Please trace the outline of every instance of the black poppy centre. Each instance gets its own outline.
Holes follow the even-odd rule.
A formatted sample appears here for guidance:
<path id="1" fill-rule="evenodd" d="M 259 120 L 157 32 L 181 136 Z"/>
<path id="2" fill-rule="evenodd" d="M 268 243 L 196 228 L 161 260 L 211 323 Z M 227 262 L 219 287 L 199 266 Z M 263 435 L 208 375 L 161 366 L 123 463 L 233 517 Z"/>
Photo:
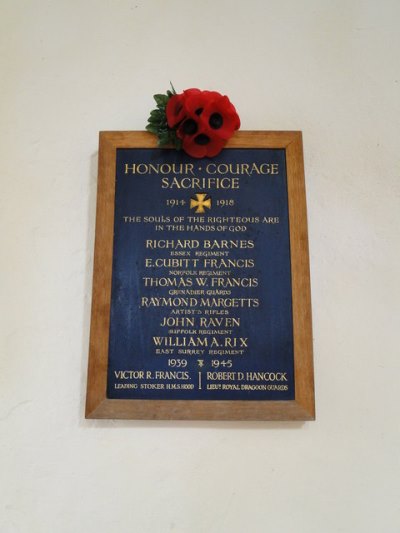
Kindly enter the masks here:
<path id="1" fill-rule="evenodd" d="M 214 113 L 210 116 L 209 123 L 210 127 L 213 129 L 219 129 L 222 127 L 223 123 L 223 118 L 221 114 L 219 113 Z"/>
<path id="2" fill-rule="evenodd" d="M 210 142 L 210 138 L 206 135 L 204 134 L 200 134 L 195 137 L 194 142 L 199 145 L 206 145 Z"/>
<path id="3" fill-rule="evenodd" d="M 187 119 L 183 124 L 182 128 L 184 133 L 188 135 L 193 135 L 197 132 L 198 128 L 196 121 L 192 119 Z"/>

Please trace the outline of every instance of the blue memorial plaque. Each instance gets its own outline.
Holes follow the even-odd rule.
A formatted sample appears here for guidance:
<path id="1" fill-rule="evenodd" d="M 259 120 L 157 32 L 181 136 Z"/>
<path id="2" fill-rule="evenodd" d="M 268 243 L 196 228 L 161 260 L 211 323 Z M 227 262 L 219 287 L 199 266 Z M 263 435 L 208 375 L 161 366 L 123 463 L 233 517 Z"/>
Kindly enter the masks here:
<path id="1" fill-rule="evenodd" d="M 214 159 L 195 159 L 173 149 L 129 145 L 116 142 L 113 161 L 112 188 L 114 194 L 112 218 L 113 227 L 109 295 L 105 301 L 107 317 L 107 354 L 102 360 L 104 369 L 103 417 L 115 416 L 113 409 L 118 407 L 116 416 L 145 418 L 313 418 L 313 413 L 297 410 L 299 397 L 305 397 L 304 404 L 311 403 L 298 370 L 307 366 L 296 363 L 296 356 L 309 363 L 312 352 L 301 355 L 302 347 L 312 338 L 306 302 L 310 287 L 301 288 L 304 274 L 295 278 L 293 264 L 298 264 L 302 245 L 290 220 L 297 204 L 289 199 L 287 147 L 242 146 L 226 148 Z M 290 406 L 291 412 L 282 415 L 282 405 Z M 273 407 L 260 415 L 267 404 Z M 89 382 L 94 371 L 89 365 Z M 308 336 L 303 343 L 301 330 Z M 307 378 L 312 383 L 312 369 Z M 92 324 L 92 341 L 96 341 Z M 107 171 L 111 180 L 111 165 Z M 292 193 L 298 193 L 292 183 Z"/>
<path id="2" fill-rule="evenodd" d="M 288 204 L 285 153 L 283 149 L 228 149 L 212 160 L 196 160 L 173 149 L 119 149 L 117 153 L 116 174 L 114 243 L 107 396 L 114 399 L 294 400 L 294 368 Z"/>

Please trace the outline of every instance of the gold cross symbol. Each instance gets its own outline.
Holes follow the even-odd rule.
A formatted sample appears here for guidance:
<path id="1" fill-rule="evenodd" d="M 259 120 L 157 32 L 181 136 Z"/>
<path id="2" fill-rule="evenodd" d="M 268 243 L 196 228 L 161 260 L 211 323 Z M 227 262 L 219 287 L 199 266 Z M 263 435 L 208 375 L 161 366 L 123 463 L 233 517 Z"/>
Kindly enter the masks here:
<path id="1" fill-rule="evenodd" d="M 190 201 L 190 209 L 192 209 L 197 208 L 195 212 L 196 213 L 202 214 L 205 212 L 205 208 L 211 209 L 211 198 L 206 199 L 207 195 L 206 193 L 196 193 L 195 195 L 197 199 L 191 198 Z"/>

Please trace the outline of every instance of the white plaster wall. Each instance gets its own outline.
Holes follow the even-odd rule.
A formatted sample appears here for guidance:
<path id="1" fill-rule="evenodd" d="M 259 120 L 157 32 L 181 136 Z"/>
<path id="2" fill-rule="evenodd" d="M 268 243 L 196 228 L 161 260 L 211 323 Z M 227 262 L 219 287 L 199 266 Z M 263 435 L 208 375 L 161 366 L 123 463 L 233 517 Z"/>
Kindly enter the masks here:
<path id="1" fill-rule="evenodd" d="M 398 0 L 340 1 L 116 0 L 2 0 L 0 5 L 1 97 L 0 159 L 1 275 L 0 465 L 0 533 L 185 532 L 390 533 L 400 532 L 399 258 L 400 6 Z M 93 251 L 98 130 L 143 130 L 154 93 L 166 90 L 171 79 L 179 91 L 192 85 L 228 93 L 240 112 L 243 129 L 302 129 L 304 136 L 311 260 L 317 415 L 313 424 L 84 421 L 84 415 Z"/>

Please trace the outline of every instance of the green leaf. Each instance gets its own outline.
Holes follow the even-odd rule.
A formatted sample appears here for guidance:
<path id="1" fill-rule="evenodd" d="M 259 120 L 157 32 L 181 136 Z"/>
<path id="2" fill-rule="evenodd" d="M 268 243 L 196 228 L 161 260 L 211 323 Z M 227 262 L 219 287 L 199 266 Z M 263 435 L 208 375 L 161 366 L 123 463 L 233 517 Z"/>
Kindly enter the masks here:
<path id="1" fill-rule="evenodd" d="M 159 145 L 161 146 L 165 145 L 169 143 L 169 136 L 168 132 L 161 132 L 163 133 L 159 133 Z"/>
<path id="2" fill-rule="evenodd" d="M 154 100 L 155 100 L 158 106 L 165 107 L 167 103 L 169 98 L 167 95 L 163 94 L 155 94 L 154 96 Z"/>
<path id="3" fill-rule="evenodd" d="M 157 117 L 151 116 L 148 118 L 148 122 L 152 124 L 157 124 L 157 125 L 162 123 L 162 121 Z"/>
<path id="4" fill-rule="evenodd" d="M 161 110 L 157 109 L 155 109 L 150 112 L 150 116 L 154 117 L 158 117 L 162 118 L 164 115 L 164 114 Z"/>
<path id="5" fill-rule="evenodd" d="M 155 122 L 159 122 L 160 120 L 161 119 L 157 116 L 149 114 L 151 115 L 148 117 L 148 121 Z"/>
<path id="6" fill-rule="evenodd" d="M 177 138 L 175 129 L 170 129 L 168 126 L 166 114 L 166 107 L 170 98 L 176 94 L 176 90 L 170 81 L 172 91 L 167 89 L 166 94 L 155 94 L 154 99 L 157 105 L 156 109 L 153 109 L 150 113 L 146 130 L 158 136 L 158 145 L 163 146 L 170 143 L 178 149 L 180 149 L 182 145 L 182 141 Z"/>
<path id="7" fill-rule="evenodd" d="M 146 126 L 146 130 L 152 133 L 157 134 L 158 134 L 158 129 L 155 125 L 151 124 L 149 124 Z"/>

